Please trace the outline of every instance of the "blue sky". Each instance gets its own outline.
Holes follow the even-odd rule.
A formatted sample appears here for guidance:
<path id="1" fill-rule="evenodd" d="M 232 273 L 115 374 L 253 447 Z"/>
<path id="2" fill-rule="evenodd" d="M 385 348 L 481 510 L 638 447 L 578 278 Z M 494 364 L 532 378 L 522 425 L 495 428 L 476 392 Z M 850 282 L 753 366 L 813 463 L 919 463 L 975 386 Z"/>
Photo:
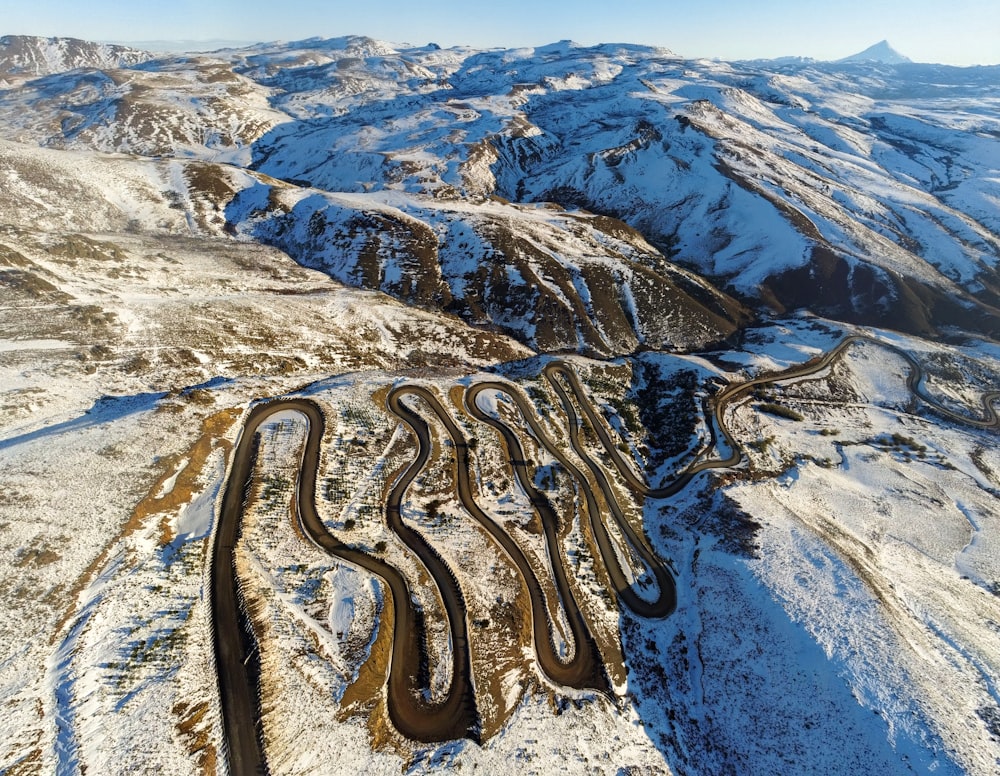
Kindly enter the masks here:
<path id="1" fill-rule="evenodd" d="M 581 43 L 628 42 L 664 46 L 684 56 L 732 59 L 796 55 L 835 60 L 887 38 L 897 50 L 915 60 L 963 65 L 1000 63 L 1000 0 L 636 0 L 613 3 L 584 0 L 504 0 L 490 4 L 444 0 L 175 0 L 168 2 L 95 0 L 0 0 L 0 34 L 62 35 L 97 40 L 291 40 L 315 36 L 332 37 L 358 33 L 394 42 L 470 45 L 478 47 L 539 45 L 569 38 Z"/>

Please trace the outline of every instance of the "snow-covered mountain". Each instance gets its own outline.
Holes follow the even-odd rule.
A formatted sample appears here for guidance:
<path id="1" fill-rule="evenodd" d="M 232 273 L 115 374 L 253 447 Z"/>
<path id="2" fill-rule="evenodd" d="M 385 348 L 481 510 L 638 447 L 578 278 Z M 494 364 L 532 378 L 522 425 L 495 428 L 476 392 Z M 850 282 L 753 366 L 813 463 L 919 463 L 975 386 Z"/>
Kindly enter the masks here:
<path id="1" fill-rule="evenodd" d="M 152 55 L 146 51 L 118 45 L 97 43 L 71 38 L 43 38 L 31 36 L 8 36 L 0 37 L 0 79 L 38 77 L 83 68 L 103 69 L 129 67 L 151 59 Z"/>
<path id="2" fill-rule="evenodd" d="M 416 456 L 420 429 L 386 404 L 393 387 L 416 386 L 441 402 L 440 416 L 415 392 L 402 407 L 428 425 L 425 467 L 411 482 L 397 518 L 423 538 L 461 593 L 478 725 L 464 741 L 412 742 L 391 725 L 392 599 L 374 577 L 310 544 L 289 511 L 304 456 L 305 417 L 291 411 L 263 425 L 233 563 L 255 640 L 261 736 L 271 773 L 435 772 L 449 767 L 493 773 L 878 773 L 993 774 L 1000 759 L 1000 474 L 994 397 L 1000 388 L 1000 70 L 906 63 L 884 42 L 844 61 L 688 61 L 666 49 L 622 44 L 485 50 L 401 46 L 354 36 L 256 45 L 201 54 L 156 54 L 65 39 L 0 38 L 0 610 L 0 772 L 225 772 L 228 750 L 218 692 L 207 572 L 217 509 L 249 409 L 274 396 L 316 403 L 326 423 L 317 464 L 316 507 L 331 534 L 407 579 L 425 650 L 419 659 L 420 703 L 446 696 L 457 653 L 440 581 L 390 526 L 388 496 Z M 520 552 L 539 581 L 553 653 L 574 660 L 572 597 L 605 672 L 584 689 L 556 683 L 543 669 Z M 642 617 L 623 604 L 622 587 L 650 585 L 649 568 L 628 531 L 640 533 L 676 583 L 677 609 L 666 619 Z M 460 478 L 467 469 L 474 498 L 516 549 L 472 519 Z M 602 553 L 596 520 L 616 502 L 622 515 L 606 527 L 616 562 Z M 548 371 L 558 357 L 580 378 L 580 396 Z M 555 520 L 550 534 L 537 505 L 548 498 Z M 477 410 L 466 405 L 471 387 L 485 383 Z M 570 570 L 561 589 L 552 563 Z"/>
<path id="3" fill-rule="evenodd" d="M 988 89 L 995 70 L 919 66 L 903 75 L 864 65 L 685 62 L 668 51 L 629 46 L 578 47 L 567 42 L 531 50 L 400 49 L 361 37 L 259 46 L 206 57 L 162 59 L 129 70 L 73 70 L 0 93 L 0 116 L 7 138 L 56 148 L 198 158 L 246 166 L 295 187 L 373 197 L 405 213 L 428 234 L 449 234 L 445 202 L 502 198 L 513 206 L 479 207 L 469 231 L 487 243 L 508 224 L 537 219 L 515 206 L 553 204 L 616 218 L 634 229 L 668 262 L 699 273 L 723 291 L 775 310 L 813 309 L 826 315 L 928 334 L 953 326 L 995 332 L 999 222 L 990 183 L 999 165 L 994 139 L 1000 124 L 983 103 L 954 102 Z M 359 220 L 330 213 L 319 239 L 339 249 L 337 276 L 381 287 L 396 270 L 360 271 Z M 440 239 L 441 308 L 454 302 L 474 321 L 492 320 L 464 292 L 496 294 L 478 286 L 449 253 L 459 242 Z M 289 242 L 289 222 L 314 217 L 315 203 L 292 214 L 232 210 L 232 228 L 258 239 Z M 422 264 L 409 241 L 396 241 L 380 250 L 379 263 Z M 360 233 L 378 234 L 377 219 Z M 528 294 L 516 277 L 510 287 Z M 357 197 L 348 209 L 367 207 Z M 715 311 L 733 305 L 720 299 Z"/>
<path id="4" fill-rule="evenodd" d="M 860 52 L 838 60 L 839 63 L 877 63 L 893 65 L 912 63 L 910 59 L 893 48 L 887 40 L 882 40 Z"/>

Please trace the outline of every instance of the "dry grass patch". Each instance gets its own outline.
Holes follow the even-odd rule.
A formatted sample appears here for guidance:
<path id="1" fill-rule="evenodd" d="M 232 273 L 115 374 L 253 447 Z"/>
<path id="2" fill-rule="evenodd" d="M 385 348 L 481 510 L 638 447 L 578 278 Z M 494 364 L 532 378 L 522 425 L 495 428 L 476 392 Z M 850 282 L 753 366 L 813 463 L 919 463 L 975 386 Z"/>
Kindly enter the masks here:
<path id="1" fill-rule="evenodd" d="M 63 601 L 75 601 L 97 573 L 106 564 L 112 549 L 142 526 L 149 517 L 193 499 L 195 483 L 203 468 L 208 455 L 218 446 L 225 446 L 227 452 L 232 445 L 222 436 L 242 414 L 242 408 L 231 408 L 214 414 L 203 420 L 200 437 L 186 453 L 165 456 L 161 461 L 163 468 L 162 473 L 149 490 L 149 494 L 138 503 L 121 529 L 87 567 L 63 597 Z M 190 461 L 178 478 L 171 492 L 160 497 L 155 496 L 164 486 L 181 460 L 185 457 Z M 55 644 L 66 625 L 75 613 L 71 605 L 64 613 L 52 632 L 50 643 Z M 161 527 L 161 541 L 168 543 L 174 539 L 165 517 Z"/>
<path id="2" fill-rule="evenodd" d="M 20 760 L 16 762 L 3 771 L 4 776 L 34 776 L 42 771 L 42 754 L 41 750 L 36 748 L 32 750 Z"/>
<path id="3" fill-rule="evenodd" d="M 172 711 L 177 718 L 176 728 L 187 745 L 189 754 L 196 757 L 201 772 L 207 776 L 217 773 L 217 752 L 210 740 L 210 731 L 211 725 L 204 720 L 209 708 L 206 702 L 198 703 L 192 707 L 182 701 L 173 706 Z"/>
<path id="4" fill-rule="evenodd" d="M 378 633 L 371 647 L 368 659 L 360 666 L 356 680 L 346 687 L 341 702 L 340 719 L 362 714 L 367 714 L 369 730 L 374 751 L 391 745 L 398 735 L 389 722 L 387 703 L 384 689 L 387 680 L 393 644 L 394 612 L 391 590 L 383 584 L 383 605 L 379 617 Z"/>
<path id="5" fill-rule="evenodd" d="M 475 684 L 478 698 L 482 740 L 488 740 L 503 729 L 529 684 L 530 669 L 524 658 L 525 651 L 532 648 L 532 633 L 531 610 L 526 589 L 522 581 L 515 601 L 497 601 L 488 611 L 488 621 L 484 623 L 469 613 L 471 624 L 469 643 Z M 504 681 L 512 670 L 519 674 L 520 692 L 510 705 Z"/>
<path id="6" fill-rule="evenodd" d="M 112 261 L 121 262 L 127 259 L 127 255 L 117 244 L 99 241 L 80 234 L 70 234 L 57 243 L 49 247 L 48 251 L 51 255 L 73 260 L 79 259 L 101 261 Z"/>
<path id="7" fill-rule="evenodd" d="M 61 559 L 60 554 L 48 548 L 42 549 L 35 548 L 30 550 L 20 552 L 14 566 L 21 568 L 29 564 L 37 566 L 49 565 Z"/>
<path id="8" fill-rule="evenodd" d="M 210 455 L 217 449 L 223 449 L 227 456 L 231 451 L 233 445 L 224 436 L 242 414 L 242 408 L 231 408 L 209 415 L 202 423 L 201 432 L 194 444 L 186 453 L 167 456 L 162 459 L 164 470 L 147 495 L 135 508 L 131 520 L 141 524 L 152 514 L 166 513 L 161 522 L 161 543 L 165 545 L 173 541 L 175 537 L 174 529 L 169 520 L 169 514 L 183 505 L 189 503 L 200 489 L 201 476 Z M 187 463 L 177 474 L 173 486 L 168 492 L 158 495 L 185 459 Z"/>

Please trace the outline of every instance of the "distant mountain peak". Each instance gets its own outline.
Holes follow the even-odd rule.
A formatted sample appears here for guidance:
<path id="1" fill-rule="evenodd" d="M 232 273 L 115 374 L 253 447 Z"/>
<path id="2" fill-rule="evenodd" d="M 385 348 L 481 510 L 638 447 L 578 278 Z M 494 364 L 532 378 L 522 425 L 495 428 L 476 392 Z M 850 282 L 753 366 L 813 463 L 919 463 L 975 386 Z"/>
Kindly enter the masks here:
<path id="1" fill-rule="evenodd" d="M 836 61 L 841 63 L 862 62 L 876 62 L 884 64 L 897 64 L 912 63 L 912 60 L 894 49 L 887 40 L 883 40 L 860 52 Z"/>

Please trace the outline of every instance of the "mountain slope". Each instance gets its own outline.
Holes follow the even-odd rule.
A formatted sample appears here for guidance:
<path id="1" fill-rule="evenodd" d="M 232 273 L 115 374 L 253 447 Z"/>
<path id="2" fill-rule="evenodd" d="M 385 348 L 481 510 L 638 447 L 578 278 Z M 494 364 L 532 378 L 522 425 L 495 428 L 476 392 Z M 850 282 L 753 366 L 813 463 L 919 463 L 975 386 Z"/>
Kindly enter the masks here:
<path id="1" fill-rule="evenodd" d="M 916 66 L 906 77 L 865 63 L 821 64 L 686 62 L 665 50 L 622 45 L 585 48 L 566 42 L 536 49 L 478 52 L 466 49 L 398 49 L 364 37 L 255 46 L 202 58 L 165 58 L 136 69 L 55 75 L 0 94 L 0 119 L 10 139 L 52 146 L 235 162 L 297 186 L 332 192 L 413 194 L 412 213 L 424 210 L 419 197 L 478 202 L 497 196 L 516 203 L 554 203 L 616 218 L 637 231 L 669 261 L 694 271 L 747 301 L 779 311 L 806 308 L 837 318 L 929 334 L 955 325 L 993 334 L 1000 297 L 1000 225 L 992 182 L 1000 167 L 995 141 L 1000 119 L 988 109 L 958 107 L 946 98 L 974 94 L 990 81 L 990 70 Z M 375 275 L 342 271 L 363 281 Z"/>
<path id="2" fill-rule="evenodd" d="M 576 350 L 606 355 L 631 352 L 640 347 L 694 349 L 725 340 L 747 317 L 745 308 L 696 276 L 670 264 L 636 232 L 614 219 L 495 202 L 485 207 L 404 195 L 335 195 L 288 185 L 232 166 L 196 161 L 138 159 L 111 155 L 66 154 L 0 141 L 0 170 L 9 183 L 0 196 L 12 223 L 59 230 L 128 231 L 158 235 L 179 232 L 231 242 L 233 235 L 279 247 L 303 265 L 322 270 L 343 283 L 384 292 L 420 308 L 451 312 L 478 326 L 509 333 L 535 349 Z"/>
<path id="3" fill-rule="evenodd" d="M 495 202 L 471 206 L 455 201 L 391 194 L 319 195 L 315 190 L 274 186 L 243 190 L 225 210 L 239 232 L 281 248 L 305 265 L 322 269 L 343 282 L 380 289 L 417 306 L 452 311 L 473 324 L 499 327 L 538 349 L 548 351 L 578 350 L 605 355 L 631 352 L 638 347 L 690 349 L 721 341 L 734 333 L 747 314 L 739 304 L 693 274 L 670 265 L 656 249 L 623 223 L 604 217 Z"/>
<path id="4" fill-rule="evenodd" d="M 123 46 L 96 43 L 72 38 L 47 38 L 14 35 L 0 37 L 0 79 L 35 77 L 84 68 L 103 69 L 129 67 L 150 60 L 153 56 L 147 52 Z"/>
<path id="5" fill-rule="evenodd" d="M 887 40 L 882 40 L 860 52 L 838 60 L 837 63 L 854 63 L 875 62 L 892 65 L 912 63 L 912 60 L 894 49 Z"/>

